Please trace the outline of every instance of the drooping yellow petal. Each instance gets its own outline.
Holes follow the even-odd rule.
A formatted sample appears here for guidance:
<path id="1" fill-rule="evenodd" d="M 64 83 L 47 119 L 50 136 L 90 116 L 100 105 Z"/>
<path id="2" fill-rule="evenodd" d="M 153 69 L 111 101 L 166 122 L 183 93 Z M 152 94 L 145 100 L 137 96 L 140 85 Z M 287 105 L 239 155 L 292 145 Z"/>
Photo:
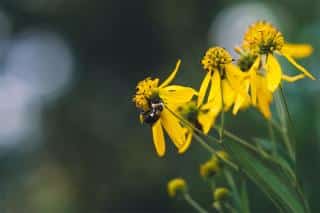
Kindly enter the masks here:
<path id="1" fill-rule="evenodd" d="M 255 107 L 257 99 L 257 87 L 256 78 L 257 72 L 259 68 L 261 58 L 258 56 L 255 61 L 253 65 L 251 67 L 248 72 L 250 76 L 250 85 L 251 99 L 252 103 Z"/>
<path id="2" fill-rule="evenodd" d="M 207 73 L 201 84 L 200 88 L 197 102 L 197 106 L 199 106 L 203 103 L 205 96 L 207 92 L 208 87 L 210 82 L 211 76 L 211 72 L 207 72 Z"/>
<path id="3" fill-rule="evenodd" d="M 223 98 L 224 111 L 228 111 L 230 107 L 231 107 L 234 102 L 235 98 L 235 92 L 231 86 L 228 80 L 224 79 L 223 81 L 222 79 L 222 96 L 223 94 L 222 100 Z"/>
<path id="4" fill-rule="evenodd" d="M 186 128 L 186 132 L 185 134 L 186 140 L 182 146 L 178 149 L 179 154 L 183 154 L 189 147 L 191 143 L 192 139 L 193 131 L 191 130 L 187 130 Z"/>
<path id="5" fill-rule="evenodd" d="M 272 101 L 272 92 L 268 89 L 267 85 L 267 81 L 264 77 L 257 75 L 257 86 L 258 84 L 257 91 L 257 107 L 262 114 L 263 114 L 266 119 L 270 119 L 271 117 L 270 105 Z"/>
<path id="6" fill-rule="evenodd" d="M 243 96 L 241 94 L 237 94 L 234 103 L 234 105 L 232 113 L 235 115 L 236 115 L 239 110 L 242 109 L 247 108 L 250 104 L 250 99 L 249 95 Z M 248 79 L 244 81 L 243 86 L 245 91 L 248 91 L 249 89 L 250 83 L 249 79 Z"/>
<path id="7" fill-rule="evenodd" d="M 165 152 L 165 141 L 163 133 L 163 129 L 162 128 L 160 118 L 152 127 L 153 141 L 156 151 L 159 157 L 160 157 L 164 156 Z"/>
<path id="8" fill-rule="evenodd" d="M 267 86 L 270 91 L 273 92 L 277 89 L 281 81 L 282 72 L 281 69 L 280 65 L 277 60 L 272 54 L 268 54 L 267 57 L 266 65 L 265 66 L 266 72 Z"/>
<path id="9" fill-rule="evenodd" d="M 181 62 L 181 60 L 179 59 L 176 64 L 175 68 L 174 69 L 167 79 L 158 87 L 161 88 L 162 88 L 168 85 L 172 82 L 176 75 L 179 69 Z"/>
<path id="10" fill-rule="evenodd" d="M 313 51 L 313 47 L 311 45 L 307 44 L 291 44 L 285 43 L 281 50 L 282 53 L 289 55 L 294 58 L 302 58 L 307 57 L 311 55 Z"/>
<path id="11" fill-rule="evenodd" d="M 291 83 L 299 80 L 305 78 L 305 75 L 303 74 L 299 74 L 294 76 L 290 76 L 283 74 L 282 76 L 282 80 L 284 80 Z"/>
<path id="12" fill-rule="evenodd" d="M 289 62 L 293 65 L 300 71 L 304 73 L 305 75 L 313 80 L 315 80 L 315 77 L 308 71 L 303 67 L 296 62 L 292 57 L 286 54 L 281 52 L 284 57 L 286 57 Z"/>
<path id="13" fill-rule="evenodd" d="M 165 107 L 161 113 L 161 115 L 160 117 L 162 125 L 168 134 L 170 138 L 174 144 L 178 149 L 182 147 L 184 145 L 185 139 L 185 131 L 183 127 L 181 125 L 179 120 Z"/>
<path id="14" fill-rule="evenodd" d="M 221 106 L 216 105 L 214 101 L 212 101 L 207 103 L 202 106 L 198 115 L 198 120 L 202 127 L 203 132 L 204 134 L 208 134 L 208 133 L 213 126 L 218 115 L 221 110 Z"/>
<path id="15" fill-rule="evenodd" d="M 208 97 L 208 102 L 214 101 L 217 106 L 219 106 L 219 103 L 222 107 L 221 96 L 221 78 L 219 72 L 216 70 L 215 69 L 211 78 L 211 86 Z"/>
<path id="16" fill-rule="evenodd" d="M 164 88 L 159 89 L 159 95 L 163 102 L 171 108 L 174 109 L 178 106 L 191 100 L 194 95 L 197 95 L 197 93 L 193 88 L 189 87 L 180 86 L 176 85 L 172 85 Z"/>

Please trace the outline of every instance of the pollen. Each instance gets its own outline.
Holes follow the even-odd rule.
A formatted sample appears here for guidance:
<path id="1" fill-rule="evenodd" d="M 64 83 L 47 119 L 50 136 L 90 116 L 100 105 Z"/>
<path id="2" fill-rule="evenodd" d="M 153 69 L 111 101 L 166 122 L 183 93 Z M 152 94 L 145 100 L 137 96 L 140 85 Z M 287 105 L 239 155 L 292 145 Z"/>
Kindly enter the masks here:
<path id="1" fill-rule="evenodd" d="M 149 77 L 139 82 L 136 87 L 136 93 L 134 97 L 133 98 L 133 102 L 135 103 L 136 107 L 145 111 L 147 111 L 149 108 L 149 101 L 151 98 L 157 94 L 158 86 L 159 79 L 152 79 Z"/>
<path id="2" fill-rule="evenodd" d="M 244 36 L 243 47 L 245 49 L 252 51 L 256 54 L 266 54 L 271 53 L 277 50 L 281 50 L 284 44 L 284 38 L 281 32 L 280 32 L 271 24 L 265 21 L 259 21 L 249 26 L 249 27 Z"/>
<path id="3" fill-rule="evenodd" d="M 211 47 L 213 48 L 209 48 L 205 54 L 201 62 L 205 70 L 210 72 L 216 69 L 220 71 L 225 66 L 223 65 L 228 64 L 232 62 L 232 58 L 228 51 L 221 47 Z"/>

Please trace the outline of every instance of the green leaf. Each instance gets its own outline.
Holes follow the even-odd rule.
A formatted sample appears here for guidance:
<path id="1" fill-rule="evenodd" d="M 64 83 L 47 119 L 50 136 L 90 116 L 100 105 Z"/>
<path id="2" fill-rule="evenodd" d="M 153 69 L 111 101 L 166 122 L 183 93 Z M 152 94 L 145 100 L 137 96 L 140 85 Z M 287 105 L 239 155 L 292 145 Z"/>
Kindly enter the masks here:
<path id="1" fill-rule="evenodd" d="M 260 156 L 259 154 L 251 150 L 247 147 L 239 143 L 232 140 L 228 140 L 223 143 L 224 148 L 228 151 L 233 161 L 236 162 L 242 172 L 262 190 L 274 203 L 281 211 L 285 212 L 302 213 L 306 211 L 295 187 L 290 180 L 286 174 L 284 174 L 282 168 L 277 164 Z"/>

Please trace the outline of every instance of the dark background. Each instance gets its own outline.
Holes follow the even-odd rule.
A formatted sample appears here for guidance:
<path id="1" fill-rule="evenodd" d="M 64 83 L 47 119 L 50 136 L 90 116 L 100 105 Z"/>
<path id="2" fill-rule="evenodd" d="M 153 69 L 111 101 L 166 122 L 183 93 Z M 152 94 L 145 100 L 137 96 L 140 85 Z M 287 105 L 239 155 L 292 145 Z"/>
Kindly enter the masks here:
<path id="1" fill-rule="evenodd" d="M 191 193 L 202 205 L 209 209 L 212 202 L 211 192 L 198 175 L 199 165 L 209 157 L 195 142 L 184 156 L 178 155 L 171 142 L 167 140 L 168 151 L 165 158 L 159 159 L 155 154 L 149 127 L 140 125 L 137 111 L 131 100 L 137 82 L 148 76 L 158 77 L 162 80 L 170 73 L 178 58 L 182 59 L 182 66 L 175 82 L 198 88 L 203 75 L 199 61 L 209 45 L 222 45 L 229 49 L 239 43 L 246 26 L 255 20 L 268 19 L 278 26 L 290 42 L 311 43 L 315 49 L 313 56 L 300 62 L 319 78 L 320 18 L 320 2 L 315 0 L 247 1 L 229 0 L 225 1 L 203 0 L 174 1 L 170 0 L 155 1 L 93 0 L 0 0 L 0 195 L 0 212 L 67 212 L 192 212 L 191 208 L 183 201 L 168 199 L 166 191 L 166 182 L 173 177 L 183 177 L 188 181 Z M 319 178 L 320 104 L 319 100 L 320 88 L 319 82 L 305 79 L 292 85 L 285 85 L 290 111 L 293 117 L 298 148 L 299 173 L 311 202 L 313 213 L 320 210 L 318 199 L 320 191 Z M 229 129 L 247 138 L 267 136 L 267 130 L 264 120 L 253 108 L 234 117 L 229 116 L 226 122 Z M 253 212 L 271 212 L 275 207 L 251 184 L 249 195 Z M 286 73 L 297 72 L 283 60 L 283 68 Z"/>

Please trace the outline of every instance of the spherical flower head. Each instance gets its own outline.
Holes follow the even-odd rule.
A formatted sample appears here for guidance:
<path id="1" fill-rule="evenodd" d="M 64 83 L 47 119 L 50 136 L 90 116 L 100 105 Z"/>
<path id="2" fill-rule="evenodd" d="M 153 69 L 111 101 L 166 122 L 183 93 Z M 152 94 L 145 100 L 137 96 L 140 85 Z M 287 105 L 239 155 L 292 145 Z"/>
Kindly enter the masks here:
<path id="1" fill-rule="evenodd" d="M 210 159 L 210 160 L 206 162 L 200 166 L 200 175 L 206 179 L 211 178 L 217 174 L 220 170 L 219 162 L 218 161 L 214 159 Z"/>
<path id="2" fill-rule="evenodd" d="M 149 77 L 139 82 L 136 87 L 136 93 L 134 97 L 133 98 L 133 102 L 135 102 L 136 107 L 145 111 L 147 111 L 149 108 L 149 100 L 157 96 L 158 91 L 158 87 L 159 79 L 152 79 Z"/>
<path id="3" fill-rule="evenodd" d="M 219 70 L 220 72 L 222 68 L 223 70 L 224 65 L 232 62 L 232 58 L 229 52 L 224 49 L 225 48 L 219 47 L 212 47 L 207 50 L 201 62 L 203 66 L 203 67 L 206 71 L 210 72 L 214 70 Z"/>
<path id="4" fill-rule="evenodd" d="M 230 196 L 230 192 L 227 188 L 223 187 L 219 187 L 215 189 L 213 193 L 214 201 L 223 201 L 225 200 Z"/>
<path id="5" fill-rule="evenodd" d="M 284 44 L 284 38 L 281 32 L 280 32 L 271 24 L 265 21 L 258 21 L 250 26 L 244 35 L 243 48 L 252 51 L 256 54 L 266 54 L 271 53 L 277 50 L 280 51 Z"/>
<path id="6" fill-rule="evenodd" d="M 187 189 L 187 185 L 185 180 L 181 178 L 176 178 L 169 181 L 167 186 L 168 194 L 170 197 L 174 197 L 180 194 L 181 194 L 185 193 Z"/>

